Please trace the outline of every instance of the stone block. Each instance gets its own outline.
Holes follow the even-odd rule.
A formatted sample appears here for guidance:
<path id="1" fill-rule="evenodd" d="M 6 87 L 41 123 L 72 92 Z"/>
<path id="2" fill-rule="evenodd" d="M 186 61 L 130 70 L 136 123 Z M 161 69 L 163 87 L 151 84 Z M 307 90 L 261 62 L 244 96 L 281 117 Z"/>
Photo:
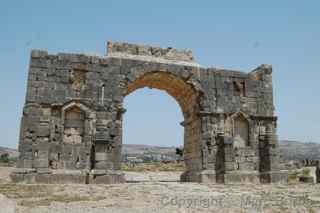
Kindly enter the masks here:
<path id="1" fill-rule="evenodd" d="M 33 162 L 33 167 L 36 168 L 48 168 L 49 164 L 48 163 L 48 158 L 44 159 L 34 159 Z"/>
<path id="2" fill-rule="evenodd" d="M 288 172 L 286 171 L 272 171 L 268 172 L 264 172 L 260 173 L 260 182 L 263 183 L 282 183 L 286 184 L 288 181 Z"/>
<path id="3" fill-rule="evenodd" d="M 108 157 L 106 153 L 104 152 L 99 152 L 101 153 L 98 152 L 96 153 L 95 154 L 95 160 L 98 161 L 104 161 L 108 160 Z"/>
<path id="4" fill-rule="evenodd" d="M 258 184 L 260 183 L 260 179 L 259 172 L 255 171 L 246 172 L 240 171 L 234 171 L 232 172 L 228 172 L 225 174 L 224 175 L 224 183 L 228 184 L 229 183 L 253 183 Z"/>
<path id="5" fill-rule="evenodd" d="M 110 172 L 108 173 L 99 175 L 97 174 L 90 174 L 89 181 L 90 184 L 114 184 L 125 183 L 125 177 L 123 173 L 119 172 Z"/>
<path id="6" fill-rule="evenodd" d="M 225 170 L 228 171 L 233 171 L 235 168 L 235 163 L 233 162 L 226 162 L 224 163 L 225 167 Z"/>

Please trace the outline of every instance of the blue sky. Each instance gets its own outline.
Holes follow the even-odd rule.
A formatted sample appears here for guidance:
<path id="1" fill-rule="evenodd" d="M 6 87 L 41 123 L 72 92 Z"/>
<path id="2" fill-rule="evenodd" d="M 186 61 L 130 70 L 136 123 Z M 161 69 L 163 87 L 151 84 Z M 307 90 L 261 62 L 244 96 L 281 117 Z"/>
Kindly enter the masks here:
<path id="1" fill-rule="evenodd" d="M 70 0 L 66 1 L 12 0 L 0 2 L 0 65 L 1 75 L 0 82 L 1 112 L 0 130 L 1 135 L 0 146 L 16 147 L 18 142 L 19 124 L 26 91 L 27 68 L 31 49 L 47 49 L 50 53 L 65 52 L 90 53 L 106 54 L 105 44 L 107 40 L 143 43 L 165 47 L 187 48 L 192 49 L 197 61 L 202 65 L 228 68 L 249 71 L 263 63 L 272 64 L 274 69 L 275 103 L 278 117 L 278 134 L 281 139 L 291 139 L 320 142 L 320 94 L 319 73 L 320 53 L 320 2 L 315 0 L 303 1 L 290 0 L 244 1 L 176 1 L 168 0 L 154 1 L 150 0 L 130 1 L 92 1 Z M 178 125 L 182 120 L 181 112 L 174 99 L 162 92 L 146 89 L 137 91 L 125 98 L 125 105 L 128 109 L 124 121 L 124 143 L 143 143 L 161 145 L 183 145 L 183 129 Z"/>

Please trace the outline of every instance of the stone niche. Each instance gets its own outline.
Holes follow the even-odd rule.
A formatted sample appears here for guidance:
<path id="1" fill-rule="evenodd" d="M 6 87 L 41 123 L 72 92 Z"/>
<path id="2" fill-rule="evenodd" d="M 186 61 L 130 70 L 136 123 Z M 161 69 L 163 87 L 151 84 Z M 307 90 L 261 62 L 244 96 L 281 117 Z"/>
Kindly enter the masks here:
<path id="1" fill-rule="evenodd" d="M 248 146 L 249 146 L 249 123 L 248 121 L 243 114 L 239 114 L 233 118 L 233 133 L 234 143 L 234 147 L 241 148 Z"/>
<path id="2" fill-rule="evenodd" d="M 71 144 L 81 144 L 83 141 L 84 132 L 85 114 L 80 108 L 76 107 L 73 107 L 65 111 L 64 125 L 63 140 L 64 143 Z"/>
<path id="3" fill-rule="evenodd" d="M 184 161 L 187 169 L 181 176 L 181 181 L 218 183 L 247 182 L 260 182 L 265 183 L 286 181 L 286 174 L 280 171 L 277 166 L 279 153 L 276 131 L 277 119 L 274 114 L 272 83 L 272 66 L 264 64 L 251 71 L 245 72 L 223 69 L 202 67 L 196 61 L 191 51 L 121 42 L 108 42 L 107 46 L 108 52 L 106 56 L 93 56 L 82 54 L 65 53 L 51 54 L 42 50 L 31 51 L 26 98 L 21 122 L 19 147 L 20 155 L 16 171 L 10 175 L 14 182 L 39 183 L 125 183 L 124 175 L 120 170 L 122 141 L 123 103 L 125 97 L 139 88 L 148 87 L 165 91 L 175 99 L 183 112 L 184 120 L 181 124 L 184 128 Z"/>

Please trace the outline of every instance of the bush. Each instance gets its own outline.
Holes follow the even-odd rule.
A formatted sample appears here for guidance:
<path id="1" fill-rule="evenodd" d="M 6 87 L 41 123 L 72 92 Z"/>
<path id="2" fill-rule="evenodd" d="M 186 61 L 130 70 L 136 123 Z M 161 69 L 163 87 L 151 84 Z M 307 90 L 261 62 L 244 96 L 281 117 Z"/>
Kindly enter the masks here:
<path id="1" fill-rule="evenodd" d="M 296 183 L 297 183 L 298 179 L 298 173 L 291 173 L 293 174 L 289 174 L 288 177 L 288 182 L 289 184 Z"/>
<path id="2" fill-rule="evenodd" d="M 9 158 L 9 154 L 8 153 L 4 153 L 0 155 L 0 162 L 3 163 L 9 163 L 10 159 Z"/>
<path id="3" fill-rule="evenodd" d="M 180 156 L 181 158 L 183 155 L 183 149 L 177 148 L 176 149 L 176 155 Z"/>
<path id="4" fill-rule="evenodd" d="M 179 163 L 168 163 L 155 162 L 151 163 L 146 163 L 136 164 L 135 166 L 131 166 L 125 163 L 122 163 L 121 166 L 121 170 L 126 171 L 144 172 L 149 171 L 155 172 L 160 171 L 183 171 L 185 170 L 185 166 L 183 162 Z"/>
<path id="5" fill-rule="evenodd" d="M 302 175 L 306 177 L 310 176 L 310 169 L 308 168 L 304 168 L 302 171 Z"/>

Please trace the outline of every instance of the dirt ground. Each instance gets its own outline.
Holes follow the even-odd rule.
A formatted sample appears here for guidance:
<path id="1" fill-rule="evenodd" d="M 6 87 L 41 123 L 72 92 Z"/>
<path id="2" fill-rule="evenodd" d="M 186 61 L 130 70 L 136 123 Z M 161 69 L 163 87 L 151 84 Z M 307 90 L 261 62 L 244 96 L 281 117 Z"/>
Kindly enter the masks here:
<path id="1" fill-rule="evenodd" d="M 0 183 L 3 183 L 10 182 L 9 174 L 14 170 L 14 167 L 0 167 Z"/>
<path id="2" fill-rule="evenodd" d="M 0 167 L 0 193 L 16 203 L 16 212 L 31 213 L 106 213 L 131 213 L 182 212 L 279 212 L 320 212 L 320 184 L 265 185 L 243 184 L 231 184 L 225 185 L 213 184 L 181 183 L 177 182 L 180 173 L 170 172 L 146 173 L 126 173 L 126 177 L 131 183 L 108 185 L 35 185 L 13 184 L 9 182 L 8 174 L 13 170 L 9 168 Z"/>

